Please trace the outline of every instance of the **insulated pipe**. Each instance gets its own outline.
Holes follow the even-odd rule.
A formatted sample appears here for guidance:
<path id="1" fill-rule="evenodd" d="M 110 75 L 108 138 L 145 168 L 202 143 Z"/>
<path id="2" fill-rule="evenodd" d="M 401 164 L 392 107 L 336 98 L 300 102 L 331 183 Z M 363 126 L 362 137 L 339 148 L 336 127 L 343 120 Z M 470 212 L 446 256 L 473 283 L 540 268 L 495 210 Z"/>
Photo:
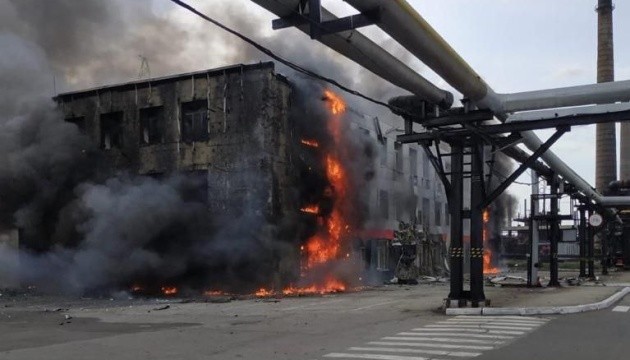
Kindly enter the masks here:
<path id="1" fill-rule="evenodd" d="M 630 101 L 630 80 L 613 82 L 554 89 L 507 94 L 503 94 L 499 95 L 501 99 L 501 113 L 510 113 L 521 111 L 556 108 L 574 106 L 597 104 L 607 104 L 617 102 Z"/>
<path id="2" fill-rule="evenodd" d="M 378 25 L 383 30 L 431 68 L 446 81 L 471 100 L 479 107 L 492 110 L 500 119 L 505 120 L 505 98 L 495 93 L 481 78 L 420 15 L 404 0 L 344 0 L 362 12 L 377 8 L 381 9 L 381 20 Z M 588 197 L 599 203 L 602 197 L 584 180 L 561 160 L 552 151 L 547 151 L 542 157 L 553 170 L 575 186 Z M 522 132 L 525 145 L 533 151 L 543 144 L 534 131 Z M 572 102 L 571 105 L 581 105 Z M 588 104 L 593 103 L 588 99 Z M 563 94 L 557 94 L 559 98 Z M 608 99 L 612 102 L 617 100 Z"/>
<path id="3" fill-rule="evenodd" d="M 319 41 L 380 77 L 399 87 L 408 91 L 431 103 L 439 105 L 443 109 L 451 108 L 453 101 L 453 95 L 449 92 L 439 88 L 427 80 L 388 52 L 359 32 L 354 30 L 322 35 Z M 251 0 L 255 3 L 282 18 L 297 14 L 296 13 L 301 0 Z M 335 15 L 322 7 L 321 12 L 322 21 L 327 21 L 337 19 Z M 305 33 L 310 33 L 310 24 L 304 24 L 296 27 Z"/>

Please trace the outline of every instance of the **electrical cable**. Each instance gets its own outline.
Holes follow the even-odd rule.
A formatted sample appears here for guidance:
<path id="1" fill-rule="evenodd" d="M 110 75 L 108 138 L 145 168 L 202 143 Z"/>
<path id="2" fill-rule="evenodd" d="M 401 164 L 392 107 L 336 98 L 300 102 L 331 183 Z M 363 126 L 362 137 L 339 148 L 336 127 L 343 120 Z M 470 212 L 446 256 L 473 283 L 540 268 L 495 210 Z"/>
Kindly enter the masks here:
<path id="1" fill-rule="evenodd" d="M 326 77 L 292 62 L 282 57 L 248 37 L 232 29 L 218 21 L 209 17 L 185 2 L 180 0 L 169 0 L 172 2 L 220 28 L 229 33 L 239 38 L 252 46 L 264 54 L 281 63 L 298 72 L 308 76 L 328 83 L 348 93 L 364 99 L 371 102 L 385 107 L 393 111 L 397 112 L 408 113 L 403 109 L 394 107 L 384 102 L 375 99 L 341 84 L 337 81 L 331 78 Z"/>

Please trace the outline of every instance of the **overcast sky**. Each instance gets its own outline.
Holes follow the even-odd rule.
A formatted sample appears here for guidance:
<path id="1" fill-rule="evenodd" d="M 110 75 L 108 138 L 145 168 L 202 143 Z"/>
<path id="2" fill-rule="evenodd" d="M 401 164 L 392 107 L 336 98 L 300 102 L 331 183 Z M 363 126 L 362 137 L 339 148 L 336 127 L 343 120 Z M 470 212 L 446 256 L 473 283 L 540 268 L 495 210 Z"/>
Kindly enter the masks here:
<path id="1" fill-rule="evenodd" d="M 473 1 L 461 0 L 410 0 L 412 5 L 497 92 L 515 92 L 596 83 L 597 29 L 597 15 L 595 8 L 597 0 L 477 0 Z M 575 127 L 551 148 L 590 183 L 594 185 L 595 171 L 595 126 Z M 614 12 L 615 55 L 616 80 L 630 80 L 630 4 L 626 1 L 619 1 Z M 328 0 L 329 6 L 337 8 L 340 14 L 353 13 L 352 9 L 340 1 Z M 515 185 L 509 190 L 523 198 L 529 195 L 529 187 Z M 426 77 L 440 85 L 446 85 L 436 76 L 425 70 Z M 551 132 L 539 132 L 541 137 L 548 137 Z M 524 175 L 520 180 L 528 181 L 528 176 Z"/>
<path id="2" fill-rule="evenodd" d="M 71 0 L 57 0 L 41 3 L 36 0 L 0 0 L 0 47 L 6 49 L 12 43 L 15 55 L 25 51 L 46 58 L 50 70 L 42 77 L 57 78 L 57 91 L 73 90 L 130 80 L 138 76 L 140 54 L 148 57 L 153 77 L 263 59 L 259 53 L 232 36 L 206 23 L 167 0 L 130 1 L 126 0 L 83 0 L 84 8 L 77 8 Z M 594 0 L 410 0 L 411 4 L 496 91 L 506 93 L 594 83 L 596 79 L 597 17 Z M 326 75 L 340 77 L 359 90 L 373 94 L 379 87 L 359 76 L 361 69 L 344 58 L 330 51 L 295 29 L 271 30 L 272 15 L 249 0 L 189 0 L 192 4 L 215 18 L 232 26 L 293 61 L 321 71 Z M 594 184 L 594 127 L 580 127 L 565 135 L 552 149 L 590 183 Z M 614 13 L 616 80 L 630 80 L 630 5 L 627 1 L 619 1 Z M 430 80 L 443 87 L 450 87 L 419 62 L 393 46 L 390 40 L 386 47 Z M 0 65 L 5 64 L 6 70 L 0 76 L 3 81 L 12 74 L 19 74 L 24 65 L 19 56 L 7 57 L 7 51 L 0 54 Z M 341 0 L 323 0 L 324 5 L 340 16 L 357 12 Z M 379 43 L 387 41 L 388 37 L 374 26 L 360 30 Z M 529 196 L 529 187 L 514 186 L 509 190 L 523 198 Z M 19 42 L 5 34 L 19 36 Z M 356 83 L 351 82 L 356 78 L 364 79 Z M 58 11 L 50 17 L 49 11 Z M 50 7 L 42 10 L 42 4 Z M 541 138 L 550 135 L 543 132 Z"/>
<path id="3" fill-rule="evenodd" d="M 597 25 L 596 0 L 410 0 L 411 4 L 496 91 L 506 93 L 596 83 Z M 553 151 L 593 185 L 595 174 L 595 126 L 575 127 L 552 147 Z M 619 1 L 614 12 L 615 54 L 616 80 L 630 80 L 630 4 L 626 1 Z M 244 12 L 228 14 L 237 18 L 248 18 L 266 22 L 274 18 L 249 0 L 233 0 L 237 8 Z M 256 35 L 264 43 L 265 37 L 292 36 L 296 41 L 309 42 L 309 38 L 294 30 L 271 31 L 269 27 Z M 354 9 L 341 0 L 324 0 L 322 4 L 340 16 L 356 13 Z M 447 84 L 420 63 L 415 61 L 409 64 L 439 86 L 451 89 Z M 374 27 L 361 29 L 379 42 L 387 39 L 387 35 Z M 509 190 L 521 198 L 529 197 L 530 190 L 529 186 L 514 185 Z M 160 11 L 169 12 L 174 11 L 168 1 L 154 3 Z M 180 11 L 175 10 L 180 22 L 188 17 Z M 208 1 L 198 0 L 191 2 L 199 6 L 207 5 Z M 552 132 L 538 132 L 542 139 L 548 137 Z M 519 180 L 528 182 L 530 176 L 526 173 Z M 313 42 L 312 47 L 320 46 Z"/>

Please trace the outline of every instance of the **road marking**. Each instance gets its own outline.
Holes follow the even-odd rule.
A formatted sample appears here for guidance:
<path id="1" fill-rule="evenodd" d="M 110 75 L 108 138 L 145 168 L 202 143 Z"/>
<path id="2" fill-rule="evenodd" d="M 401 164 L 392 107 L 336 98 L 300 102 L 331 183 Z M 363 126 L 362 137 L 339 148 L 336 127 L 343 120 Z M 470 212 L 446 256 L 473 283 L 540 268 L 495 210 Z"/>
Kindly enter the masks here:
<path id="1" fill-rule="evenodd" d="M 495 330 L 491 330 L 479 328 L 460 328 L 456 327 L 440 328 L 430 328 L 416 328 L 412 331 L 456 331 L 460 332 L 483 333 L 494 334 L 517 335 L 522 335 L 526 333 L 523 331 L 513 331 Z"/>
<path id="2" fill-rule="evenodd" d="M 611 310 L 614 312 L 628 312 L 630 310 L 630 306 L 617 306 Z"/>
<path id="3" fill-rule="evenodd" d="M 449 319 L 446 323 L 468 324 L 483 323 L 506 324 L 514 325 L 531 326 L 537 326 L 544 325 L 546 322 L 519 321 L 511 320 L 493 320 L 487 319 L 489 320 L 479 319 Z"/>
<path id="4" fill-rule="evenodd" d="M 440 337 L 383 337 L 382 340 L 395 341 L 431 341 L 435 342 L 458 343 L 485 344 L 489 345 L 493 344 L 497 345 L 505 343 L 502 341 L 478 340 L 479 339 L 452 339 Z"/>
<path id="5" fill-rule="evenodd" d="M 470 325 L 474 327 L 485 326 L 503 326 L 510 327 L 514 328 L 518 330 L 524 329 L 525 330 L 530 330 L 538 327 L 540 325 L 527 325 L 527 326 L 519 324 L 498 323 L 492 322 L 475 322 L 473 323 L 465 321 L 460 322 L 440 322 L 436 324 L 440 325 L 444 325 L 451 326 L 455 325 L 457 326 L 461 325 L 466 326 Z"/>
<path id="6" fill-rule="evenodd" d="M 362 354 L 340 353 L 331 353 L 324 356 L 330 358 L 345 358 L 364 359 L 387 360 L 438 360 L 436 359 L 431 359 L 422 357 L 412 356 L 389 355 L 377 354 Z"/>
<path id="7" fill-rule="evenodd" d="M 440 344 L 432 343 L 401 342 L 381 341 L 376 341 L 372 342 L 367 343 L 373 345 L 398 346 L 423 347 L 430 347 L 446 349 L 457 349 L 480 350 L 490 350 L 494 348 L 493 346 L 471 345 Z"/>
<path id="8" fill-rule="evenodd" d="M 351 347 L 347 350 L 354 351 L 377 352 L 404 353 L 417 354 L 435 355 L 457 357 L 475 357 L 480 355 L 483 353 L 469 352 L 454 352 L 442 350 L 416 349 L 395 348 L 379 347 Z"/>
<path id="9" fill-rule="evenodd" d="M 449 320 L 427 325 L 391 336 L 382 337 L 379 341 L 371 341 L 362 346 L 356 347 L 349 347 L 346 351 L 326 354 L 324 358 L 366 359 L 383 360 L 436 360 L 432 356 L 440 356 L 444 358 L 470 358 L 482 355 L 483 351 L 494 349 L 514 340 L 520 335 L 524 335 L 535 330 L 551 319 L 526 317 L 500 316 L 483 317 L 479 316 L 460 316 Z M 357 310 L 384 305 L 394 302 L 390 302 L 375 304 L 357 308 L 352 310 Z"/>
<path id="10" fill-rule="evenodd" d="M 533 317 L 519 316 L 488 316 L 464 315 L 460 315 L 455 318 L 468 319 L 487 319 L 504 320 L 508 319 L 517 320 L 526 320 L 541 321 L 545 321 L 549 319 Z"/>
<path id="11" fill-rule="evenodd" d="M 368 309 L 375 307 L 389 304 L 398 302 L 397 299 L 396 301 L 392 301 L 384 302 L 366 306 L 355 308 L 348 311 L 356 311 Z"/>
<path id="12" fill-rule="evenodd" d="M 479 325 L 456 325 L 461 328 L 478 329 L 483 329 L 506 330 L 517 330 L 521 331 L 525 330 L 526 331 L 534 329 L 530 327 L 523 327 L 505 326 L 485 325 L 481 324 Z M 426 328 L 452 328 L 454 325 L 442 324 L 436 324 L 432 325 L 427 325 Z"/>
<path id="13" fill-rule="evenodd" d="M 439 336 L 460 337 L 475 338 L 498 339 L 514 339 L 514 336 L 490 335 L 483 334 L 465 333 L 436 332 L 429 332 L 419 331 L 417 332 L 403 332 L 396 334 L 403 336 Z"/>

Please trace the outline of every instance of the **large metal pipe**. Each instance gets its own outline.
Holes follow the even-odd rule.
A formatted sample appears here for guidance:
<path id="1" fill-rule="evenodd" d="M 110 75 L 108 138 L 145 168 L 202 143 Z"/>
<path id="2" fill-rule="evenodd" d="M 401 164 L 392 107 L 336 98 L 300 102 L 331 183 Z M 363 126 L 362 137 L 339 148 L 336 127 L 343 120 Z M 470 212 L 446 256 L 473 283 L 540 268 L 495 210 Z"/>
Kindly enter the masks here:
<path id="1" fill-rule="evenodd" d="M 625 81 L 613 82 L 595 84 L 553 89 L 509 94 L 500 94 L 501 102 L 501 113 L 510 113 L 522 111 L 546 109 L 596 104 L 607 104 L 617 102 L 625 102 L 630 101 L 630 80 Z"/>
<path id="2" fill-rule="evenodd" d="M 449 92 L 439 88 L 410 68 L 397 58 L 357 31 L 352 30 L 331 34 L 324 35 L 318 40 L 330 48 L 359 64 L 370 71 L 393 84 L 445 109 L 450 108 L 453 102 L 453 95 Z M 282 18 L 296 14 L 300 0 L 251 0 L 255 3 Z M 337 17 L 322 7 L 322 21 L 327 21 L 337 19 Z M 310 24 L 304 24 L 296 27 L 305 33 L 309 33 Z"/>
<path id="3" fill-rule="evenodd" d="M 381 9 L 381 20 L 378 25 L 383 30 L 431 68 L 446 81 L 471 100 L 479 107 L 493 110 L 500 119 L 505 119 L 505 96 L 498 95 L 452 48 L 405 0 L 344 0 L 360 11 L 367 11 L 377 8 Z M 597 202 L 601 202 L 601 195 L 551 151 L 547 151 L 542 157 L 553 170 L 575 186 L 588 197 Z M 525 145 L 533 151 L 542 145 L 542 141 L 532 131 L 522 133 Z M 574 95 L 569 91 L 569 97 L 575 99 Z M 562 93 L 558 93 L 556 97 L 562 98 Z M 582 105 L 577 102 L 570 105 Z"/>

